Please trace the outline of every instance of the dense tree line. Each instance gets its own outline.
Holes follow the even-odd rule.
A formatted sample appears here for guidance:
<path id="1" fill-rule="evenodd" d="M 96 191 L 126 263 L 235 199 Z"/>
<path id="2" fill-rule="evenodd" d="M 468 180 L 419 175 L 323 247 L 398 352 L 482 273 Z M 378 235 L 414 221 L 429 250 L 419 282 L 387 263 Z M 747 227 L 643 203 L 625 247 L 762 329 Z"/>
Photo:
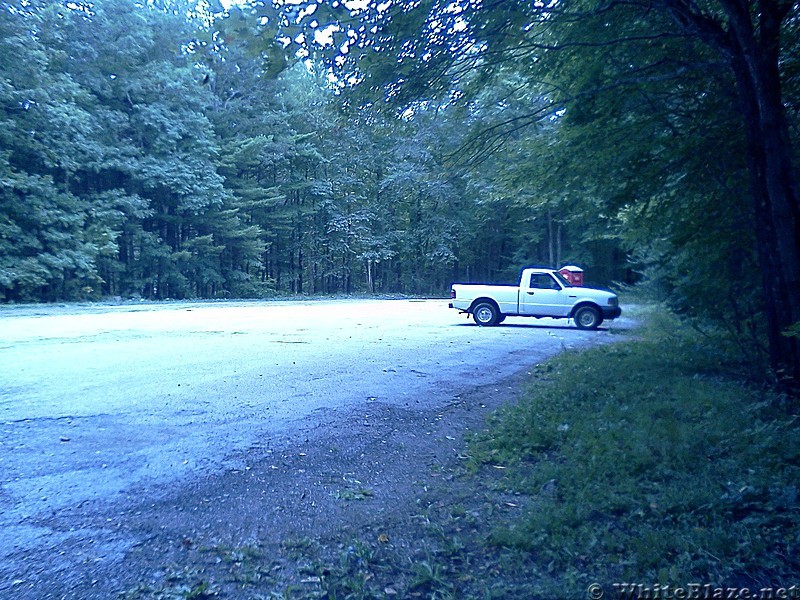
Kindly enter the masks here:
<path id="1" fill-rule="evenodd" d="M 579 262 L 600 282 L 626 277 L 626 267 L 613 242 L 596 249 L 585 243 L 583 222 L 572 224 L 564 212 L 526 201 L 534 192 L 508 189 L 497 174 L 517 158 L 507 154 L 478 169 L 453 164 L 452 156 L 471 133 L 466 123 L 480 121 L 477 109 L 442 110 L 441 105 L 421 105 L 405 119 L 341 101 L 318 61 L 287 62 L 281 48 L 268 40 L 260 51 L 252 51 L 261 38 L 248 11 L 202 13 L 192 2 L 109 0 L 97 3 L 25 2 L 2 4 L 0 16 L 0 297 L 4 301 L 46 301 L 111 297 L 173 298 L 265 297 L 279 293 L 390 292 L 442 294 L 453 279 L 513 280 L 520 265 Z"/>

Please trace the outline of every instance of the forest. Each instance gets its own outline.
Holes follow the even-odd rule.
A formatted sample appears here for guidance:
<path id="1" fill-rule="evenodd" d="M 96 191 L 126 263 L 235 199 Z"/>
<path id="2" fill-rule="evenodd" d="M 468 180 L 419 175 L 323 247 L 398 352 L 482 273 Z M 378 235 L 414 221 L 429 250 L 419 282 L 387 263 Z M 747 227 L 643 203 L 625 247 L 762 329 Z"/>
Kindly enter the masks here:
<path id="1" fill-rule="evenodd" d="M 713 321 L 766 353 L 774 370 L 788 378 L 800 376 L 800 204 L 796 185 L 800 100 L 800 9 L 795 1 L 565 0 L 548 3 L 526 0 L 275 0 L 223 6 L 215 0 L 11 0 L 0 5 L 0 303 L 131 299 L 246 298 L 339 293 L 445 295 L 452 281 L 513 282 L 522 266 L 581 265 L 591 286 L 644 283 L 681 314 Z"/>

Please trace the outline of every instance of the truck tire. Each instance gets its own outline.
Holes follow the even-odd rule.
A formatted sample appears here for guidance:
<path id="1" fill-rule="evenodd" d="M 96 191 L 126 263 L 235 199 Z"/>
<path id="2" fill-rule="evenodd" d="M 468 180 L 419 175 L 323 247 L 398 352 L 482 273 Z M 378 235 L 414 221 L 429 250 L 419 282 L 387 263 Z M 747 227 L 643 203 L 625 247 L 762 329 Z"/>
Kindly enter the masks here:
<path id="1" fill-rule="evenodd" d="M 575 312 L 573 317 L 578 328 L 588 330 L 597 329 L 602 322 L 603 318 L 599 310 L 592 306 L 582 306 Z"/>
<path id="2" fill-rule="evenodd" d="M 500 315 L 498 310 L 495 305 L 489 302 L 481 302 L 474 307 L 472 311 L 473 318 L 476 324 L 480 326 L 491 326 L 496 324 Z"/>

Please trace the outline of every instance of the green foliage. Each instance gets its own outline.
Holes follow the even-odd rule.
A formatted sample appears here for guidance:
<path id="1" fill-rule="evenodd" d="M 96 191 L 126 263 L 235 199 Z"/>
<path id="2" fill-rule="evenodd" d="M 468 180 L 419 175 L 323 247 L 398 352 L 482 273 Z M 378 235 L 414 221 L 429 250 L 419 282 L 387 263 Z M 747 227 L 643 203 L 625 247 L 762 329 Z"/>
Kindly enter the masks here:
<path id="1" fill-rule="evenodd" d="M 790 327 L 785 330 L 783 334 L 788 337 L 800 338 L 800 322 L 794 324 Z"/>
<path id="2" fill-rule="evenodd" d="M 662 296 L 678 312 L 725 323 L 744 336 L 749 323 L 757 322 L 764 295 L 759 277 L 747 167 L 742 150 L 745 144 L 731 78 L 716 61 L 714 54 L 696 41 L 667 35 L 671 26 L 651 16 L 648 20 L 627 19 L 609 35 L 605 15 L 565 24 L 559 38 L 591 40 L 595 44 L 564 50 L 547 68 L 553 70 L 564 87 L 563 101 L 568 108 L 556 133 L 556 142 L 542 161 L 552 169 L 541 181 L 544 192 L 563 194 L 576 190 L 596 202 L 569 212 L 585 215 L 594 209 L 611 216 L 604 225 L 629 252 L 651 283 L 661 288 Z M 664 57 L 680 54 L 683 60 L 678 66 Z M 610 36 L 624 41 L 612 44 L 602 43 Z M 619 72 L 622 62 L 630 63 L 626 72 Z M 715 295 L 723 304 L 706 301 Z"/>
<path id="3" fill-rule="evenodd" d="M 673 321 L 644 334 L 645 339 L 558 358 L 537 368 L 524 401 L 500 414 L 488 433 L 473 444 L 473 455 L 478 462 L 505 466 L 503 487 L 529 497 L 524 517 L 498 525 L 492 537 L 493 543 L 529 551 L 538 563 L 574 580 L 576 593 L 591 582 L 652 581 L 676 586 L 692 581 L 761 585 L 785 579 L 797 570 L 798 516 L 798 434 L 781 398 L 748 387 L 733 377 L 739 366 L 712 344 Z"/>
<path id="4" fill-rule="evenodd" d="M 114 0 L 88 8 L 45 1 L 22 10 L 1 9 L 0 72 L 0 177 L 0 299 L 7 301 L 90 299 L 112 296 L 152 298 L 219 297 L 265 297 L 283 293 L 389 292 L 443 294 L 454 279 L 512 281 L 525 263 L 550 264 L 571 260 L 594 268 L 595 281 L 624 277 L 609 253 L 593 248 L 582 236 L 587 224 L 569 214 L 572 204 L 541 196 L 521 183 L 534 172 L 519 167 L 536 159 L 526 142 L 476 169 L 452 160 L 473 127 L 501 114 L 486 108 L 514 82 L 487 90 L 483 103 L 470 108 L 420 103 L 401 119 L 335 96 L 320 64 L 290 64 L 263 35 L 257 14 L 237 9 L 212 15 L 192 3 L 136 3 L 131 0 Z M 337 11 L 319 8 L 316 17 L 337 18 Z M 405 24 L 419 21 L 422 11 L 411 11 Z M 358 19 L 385 18 L 367 10 Z M 444 38 L 438 33 L 438 57 L 442 57 Z"/>

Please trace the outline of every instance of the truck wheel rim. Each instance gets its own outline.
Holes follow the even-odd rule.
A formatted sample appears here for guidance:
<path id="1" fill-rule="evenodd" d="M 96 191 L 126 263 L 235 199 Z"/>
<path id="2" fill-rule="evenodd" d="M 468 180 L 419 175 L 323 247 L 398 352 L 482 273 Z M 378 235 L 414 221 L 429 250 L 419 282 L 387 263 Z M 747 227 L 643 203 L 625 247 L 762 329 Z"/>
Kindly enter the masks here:
<path id="1" fill-rule="evenodd" d="M 590 311 L 582 311 L 579 317 L 579 321 L 581 325 L 588 327 L 592 326 L 596 320 L 594 314 Z"/>
<path id="2" fill-rule="evenodd" d="M 478 319 L 482 323 L 487 323 L 491 321 L 492 315 L 491 310 L 485 307 L 481 307 L 478 311 L 477 315 Z"/>

